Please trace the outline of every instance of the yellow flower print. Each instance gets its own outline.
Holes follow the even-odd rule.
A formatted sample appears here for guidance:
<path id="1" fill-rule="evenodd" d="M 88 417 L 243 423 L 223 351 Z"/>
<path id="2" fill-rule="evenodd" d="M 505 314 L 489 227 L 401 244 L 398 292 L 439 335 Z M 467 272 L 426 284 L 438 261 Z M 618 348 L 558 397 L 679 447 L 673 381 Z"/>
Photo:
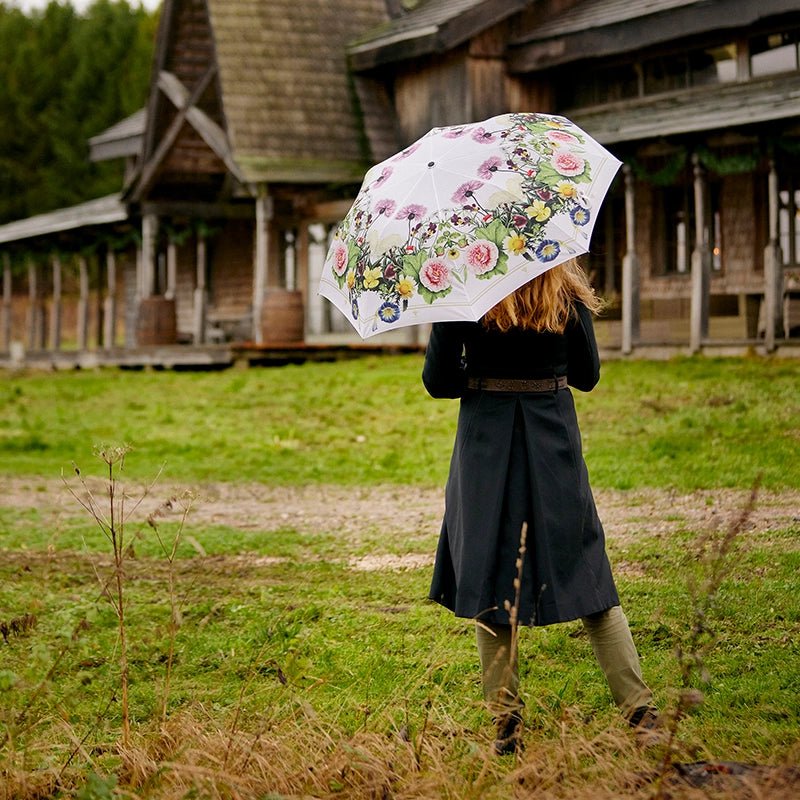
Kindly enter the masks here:
<path id="1" fill-rule="evenodd" d="M 354 288 L 355 282 L 355 273 L 352 269 L 347 273 L 346 280 L 346 284 L 349 290 Z"/>
<path id="2" fill-rule="evenodd" d="M 458 259 L 460 255 L 461 251 L 456 247 L 451 247 L 446 252 L 447 258 L 454 261 Z"/>
<path id="3" fill-rule="evenodd" d="M 507 252 L 514 255 L 519 255 L 525 250 L 526 244 L 525 238 L 519 234 L 512 234 L 504 240 L 504 247 Z"/>
<path id="4" fill-rule="evenodd" d="M 556 187 L 556 191 L 562 198 L 569 199 L 577 197 L 578 191 L 578 187 L 573 183 L 566 181 L 561 181 Z"/>
<path id="5" fill-rule="evenodd" d="M 382 271 L 380 267 L 375 267 L 377 268 L 365 269 L 363 277 L 365 289 L 372 289 L 376 288 L 382 275 Z"/>
<path id="6" fill-rule="evenodd" d="M 414 279 L 410 277 L 401 275 L 399 278 L 397 285 L 397 292 L 401 300 L 408 300 L 413 296 L 416 286 Z"/>
<path id="7" fill-rule="evenodd" d="M 540 200 L 536 200 L 526 210 L 528 216 L 540 222 L 546 221 L 551 216 L 551 209 L 547 207 L 545 203 Z"/>

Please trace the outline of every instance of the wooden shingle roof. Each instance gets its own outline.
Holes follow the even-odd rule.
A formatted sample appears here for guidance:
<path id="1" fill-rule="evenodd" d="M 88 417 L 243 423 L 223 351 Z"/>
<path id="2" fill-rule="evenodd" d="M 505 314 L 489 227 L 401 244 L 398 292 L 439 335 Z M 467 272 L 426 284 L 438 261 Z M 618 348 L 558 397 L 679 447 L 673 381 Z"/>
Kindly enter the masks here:
<path id="1" fill-rule="evenodd" d="M 348 49 L 352 65 L 359 70 L 366 70 L 381 65 L 432 53 L 446 51 L 466 41 L 470 38 L 531 4 L 532 0 L 424 0 L 420 5 L 408 12 L 370 30 L 362 31 L 358 38 L 354 37 Z"/>
<path id="2" fill-rule="evenodd" d="M 233 156 L 246 182 L 272 181 L 309 182 L 361 180 L 365 167 L 373 162 L 362 124 L 360 111 L 347 64 L 346 44 L 356 36 L 388 18 L 384 0 L 207 0 L 218 68 L 225 125 Z"/>
<path id="3" fill-rule="evenodd" d="M 635 103 L 628 102 L 584 110 L 566 111 L 570 119 L 584 129 L 600 142 L 608 145 L 689 133 L 751 125 L 779 120 L 800 118 L 800 75 L 790 74 L 761 79 L 740 84 L 733 83 L 645 99 Z"/>

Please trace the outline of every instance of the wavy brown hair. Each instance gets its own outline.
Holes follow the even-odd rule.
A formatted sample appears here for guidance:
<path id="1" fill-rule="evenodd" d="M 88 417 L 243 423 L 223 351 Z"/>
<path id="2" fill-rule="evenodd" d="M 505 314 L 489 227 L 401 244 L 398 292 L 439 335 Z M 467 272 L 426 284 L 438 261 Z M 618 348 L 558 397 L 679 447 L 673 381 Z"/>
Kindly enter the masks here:
<path id="1" fill-rule="evenodd" d="M 528 282 L 494 306 L 483 316 L 483 324 L 488 328 L 494 327 L 504 332 L 514 327 L 542 332 L 562 333 L 574 309 L 575 302 L 580 302 L 594 313 L 600 312 L 603 304 L 592 288 L 586 275 L 576 259 L 572 259 L 545 272 Z"/>

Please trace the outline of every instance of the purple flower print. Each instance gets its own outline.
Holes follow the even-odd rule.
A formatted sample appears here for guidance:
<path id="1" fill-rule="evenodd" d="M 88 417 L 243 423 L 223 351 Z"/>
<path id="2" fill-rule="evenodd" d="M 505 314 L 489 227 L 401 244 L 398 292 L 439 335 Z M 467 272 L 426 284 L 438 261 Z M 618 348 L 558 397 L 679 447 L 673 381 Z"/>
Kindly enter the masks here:
<path id="1" fill-rule="evenodd" d="M 482 181 L 469 181 L 458 187 L 451 200 L 455 203 L 463 205 L 469 203 L 475 192 L 483 186 Z"/>
<path id="2" fill-rule="evenodd" d="M 588 209 L 581 206 L 577 206 L 570 212 L 570 216 L 574 224 L 581 226 L 588 224 L 591 215 Z"/>
<path id="3" fill-rule="evenodd" d="M 397 273 L 397 269 L 394 264 L 390 263 L 385 266 L 383 271 L 383 275 L 386 279 L 391 281 L 396 277 Z"/>
<path id="4" fill-rule="evenodd" d="M 385 199 L 379 200 L 375 205 L 374 211 L 378 216 L 383 215 L 387 217 L 391 216 L 394 212 L 396 207 L 395 201 L 386 197 Z"/>
<path id="5" fill-rule="evenodd" d="M 386 182 L 393 173 L 393 168 L 388 166 L 383 168 L 381 174 L 372 184 L 373 187 L 381 184 Z"/>
<path id="6" fill-rule="evenodd" d="M 490 181 L 493 177 L 495 172 L 502 166 L 503 162 L 501 158 L 494 156 L 488 159 L 481 164 L 478 169 L 479 177 L 486 181 Z"/>
<path id="7" fill-rule="evenodd" d="M 419 141 L 396 155 L 392 160 L 402 160 L 408 157 L 414 153 L 421 146 Z"/>
<path id="8" fill-rule="evenodd" d="M 492 143 L 497 140 L 497 136 L 491 132 L 487 132 L 483 127 L 478 127 L 472 134 L 472 139 L 480 143 Z"/>
<path id="9" fill-rule="evenodd" d="M 464 126 L 447 129 L 443 134 L 443 138 L 450 139 L 455 139 L 459 138 L 468 132 L 469 128 Z"/>
<path id="10" fill-rule="evenodd" d="M 419 204 L 410 204 L 405 206 L 399 210 L 396 216 L 397 219 L 407 219 L 412 220 L 421 218 L 426 214 L 427 208 Z"/>

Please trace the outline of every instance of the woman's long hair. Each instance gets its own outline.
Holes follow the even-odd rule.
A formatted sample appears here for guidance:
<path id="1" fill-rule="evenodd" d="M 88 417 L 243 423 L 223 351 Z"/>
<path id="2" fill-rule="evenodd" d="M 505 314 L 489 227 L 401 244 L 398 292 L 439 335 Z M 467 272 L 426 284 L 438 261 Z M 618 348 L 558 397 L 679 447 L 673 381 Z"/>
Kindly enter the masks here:
<path id="1" fill-rule="evenodd" d="M 483 317 L 483 325 L 504 332 L 514 327 L 542 332 L 562 333 L 574 309 L 575 301 L 580 302 L 595 314 L 602 308 L 603 302 L 595 293 L 586 275 L 575 258 L 546 271 L 528 282 L 494 306 Z"/>

